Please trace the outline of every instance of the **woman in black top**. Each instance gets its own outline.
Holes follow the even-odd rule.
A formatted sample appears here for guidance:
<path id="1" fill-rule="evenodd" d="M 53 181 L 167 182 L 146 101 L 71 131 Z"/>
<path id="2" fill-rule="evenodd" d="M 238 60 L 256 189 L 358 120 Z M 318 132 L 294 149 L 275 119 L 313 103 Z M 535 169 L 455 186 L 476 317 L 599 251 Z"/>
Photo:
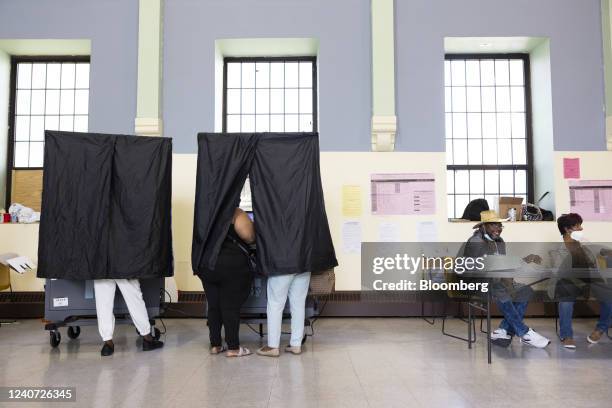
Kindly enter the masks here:
<path id="1" fill-rule="evenodd" d="M 243 210 L 236 208 L 228 234 L 221 247 L 215 270 L 205 270 L 198 276 L 202 281 L 208 304 L 208 318 L 209 334 L 211 345 L 211 354 L 218 354 L 226 350 L 222 344 L 221 331 L 222 325 L 225 329 L 225 340 L 228 346 L 227 357 L 237 357 L 249 355 L 251 351 L 245 347 L 241 347 L 239 342 L 240 308 L 249 296 L 252 282 L 252 273 L 249 268 L 247 256 L 238 246 L 235 242 L 240 240 L 246 243 L 254 242 L 255 235 L 253 223 Z"/>

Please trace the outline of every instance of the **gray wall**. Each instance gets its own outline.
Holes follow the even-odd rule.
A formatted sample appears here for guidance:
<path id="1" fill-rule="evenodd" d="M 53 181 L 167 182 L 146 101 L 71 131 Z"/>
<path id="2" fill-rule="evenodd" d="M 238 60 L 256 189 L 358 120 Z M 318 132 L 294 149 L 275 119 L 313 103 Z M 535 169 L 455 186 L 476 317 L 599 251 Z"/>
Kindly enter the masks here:
<path id="1" fill-rule="evenodd" d="M 91 39 L 92 45 L 90 84 L 89 127 L 90 131 L 116 133 L 133 133 L 136 113 L 136 93 L 138 46 L 138 0 L 81 0 L 77 1 L 63 0 L 0 0 L 0 39 Z"/>
<path id="2" fill-rule="evenodd" d="M 165 2 L 163 86 L 163 108 L 164 136 L 174 137 L 174 151 L 180 153 L 196 153 L 196 132 L 214 130 L 214 43 L 217 38 L 281 38 L 314 37 L 320 40 L 319 61 L 319 125 L 321 150 L 336 151 L 370 151 L 371 84 L 370 0 L 191 0 L 171 0 Z"/>
<path id="3" fill-rule="evenodd" d="M 396 74 L 397 82 L 396 101 L 399 129 L 396 143 L 399 151 L 444 151 L 444 86 L 443 63 L 444 50 L 443 39 L 447 36 L 533 36 L 550 38 L 552 79 L 552 98 L 555 150 L 605 150 L 604 94 L 600 0 L 396 0 Z"/>

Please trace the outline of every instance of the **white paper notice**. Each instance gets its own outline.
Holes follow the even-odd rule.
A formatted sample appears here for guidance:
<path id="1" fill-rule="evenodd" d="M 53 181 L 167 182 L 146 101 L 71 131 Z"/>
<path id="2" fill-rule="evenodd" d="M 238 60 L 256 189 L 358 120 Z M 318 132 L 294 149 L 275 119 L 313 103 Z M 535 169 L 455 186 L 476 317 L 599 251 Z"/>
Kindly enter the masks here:
<path id="1" fill-rule="evenodd" d="M 438 242 L 437 224 L 433 221 L 428 221 L 426 222 L 418 222 L 416 228 L 417 242 Z"/>
<path id="2" fill-rule="evenodd" d="M 361 243 L 361 226 L 360 222 L 350 221 L 352 222 L 344 222 L 342 229 L 343 243 L 343 248 L 344 252 L 357 254 L 360 253 Z"/>
<path id="3" fill-rule="evenodd" d="M 398 223 L 388 222 L 384 222 L 379 225 L 379 242 L 401 242 L 400 235 L 400 226 Z"/>

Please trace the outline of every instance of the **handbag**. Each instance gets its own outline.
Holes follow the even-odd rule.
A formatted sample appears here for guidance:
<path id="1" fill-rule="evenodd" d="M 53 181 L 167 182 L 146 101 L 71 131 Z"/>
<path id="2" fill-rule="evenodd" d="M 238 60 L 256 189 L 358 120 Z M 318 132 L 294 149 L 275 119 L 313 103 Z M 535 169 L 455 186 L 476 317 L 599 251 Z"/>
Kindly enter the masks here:
<path id="1" fill-rule="evenodd" d="M 335 273 L 333 268 L 321 272 L 313 273 L 311 275 L 309 290 L 309 294 L 317 296 L 327 295 L 331 294 L 334 290 L 335 286 Z"/>
<path id="2" fill-rule="evenodd" d="M 256 253 L 256 249 L 255 244 L 248 244 L 243 241 L 240 237 L 236 236 L 231 232 L 226 236 L 239 248 L 239 250 L 246 256 L 249 270 L 254 274 L 258 274 L 257 265 Z"/>

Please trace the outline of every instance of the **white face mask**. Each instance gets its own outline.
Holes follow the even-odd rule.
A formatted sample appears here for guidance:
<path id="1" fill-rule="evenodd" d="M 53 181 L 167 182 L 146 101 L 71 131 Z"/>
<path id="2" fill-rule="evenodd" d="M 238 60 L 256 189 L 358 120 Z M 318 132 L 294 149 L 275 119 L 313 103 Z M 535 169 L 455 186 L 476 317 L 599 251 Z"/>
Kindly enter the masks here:
<path id="1" fill-rule="evenodd" d="M 584 235 L 583 231 L 572 231 L 570 235 L 570 239 L 571 238 L 574 240 L 579 242 L 584 241 Z"/>

